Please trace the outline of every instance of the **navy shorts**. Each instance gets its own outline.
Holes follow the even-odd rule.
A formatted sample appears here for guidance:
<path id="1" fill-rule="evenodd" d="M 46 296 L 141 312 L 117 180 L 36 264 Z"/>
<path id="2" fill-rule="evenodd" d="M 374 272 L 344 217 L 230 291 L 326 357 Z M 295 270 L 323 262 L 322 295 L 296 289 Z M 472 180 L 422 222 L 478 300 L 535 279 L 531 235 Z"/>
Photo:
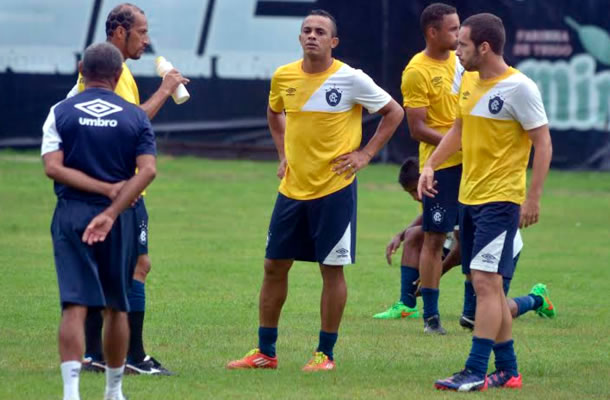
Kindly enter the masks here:
<path id="1" fill-rule="evenodd" d="M 355 179 L 350 185 L 336 192 L 318 199 L 308 200 L 299 200 L 291 199 L 279 193 L 275 205 L 271 219 L 267 240 L 266 259 L 293 259 L 303 261 L 317 262 L 325 265 L 340 266 L 355 263 L 355 255 L 357 194 L 357 183 Z"/>
<path id="2" fill-rule="evenodd" d="M 522 237 L 519 230 L 517 230 L 513 244 L 513 257 L 514 271 L 516 269 L 520 255 L 523 245 Z M 505 276 L 504 280 L 504 284 L 505 294 L 507 294 L 510 283 L 511 278 L 506 278 Z M 470 269 L 463 266 L 462 264 L 462 270 L 463 274 L 470 274 Z M 448 249 L 444 246 L 443 250 L 444 252 Z"/>
<path id="3" fill-rule="evenodd" d="M 81 241 L 86 227 L 94 217 L 107 207 L 102 205 L 92 205 L 83 201 L 67 199 L 58 199 L 51 226 L 55 262 L 62 307 L 71 304 L 115 309 L 119 311 L 129 311 L 127 292 L 131 282 L 137 258 L 135 225 L 135 212 L 133 208 L 129 208 L 119 215 L 104 242 L 98 243 L 91 246 Z"/>
<path id="4" fill-rule="evenodd" d="M 144 198 L 142 196 L 137 202 L 134 207 L 136 220 L 136 227 L 135 231 L 137 235 L 137 252 L 138 256 L 148 254 L 148 215 L 146 207 L 144 202 Z"/>
<path id="5" fill-rule="evenodd" d="M 435 188 L 439 191 L 434 198 L 423 196 L 422 204 L 423 208 L 423 219 L 422 228 L 424 232 L 432 232 L 445 233 L 452 232 L 458 221 L 459 209 L 458 196 L 462 170 L 462 165 L 455 166 L 435 171 L 434 178 L 438 183 Z"/>
<path id="6" fill-rule="evenodd" d="M 509 202 L 493 202 L 480 205 L 460 205 L 460 233 L 462 261 L 462 269 L 465 274 L 470 274 L 470 270 L 475 270 L 496 273 L 508 279 L 512 278 L 516 266 L 514 241 L 519 223 L 520 205 Z"/>

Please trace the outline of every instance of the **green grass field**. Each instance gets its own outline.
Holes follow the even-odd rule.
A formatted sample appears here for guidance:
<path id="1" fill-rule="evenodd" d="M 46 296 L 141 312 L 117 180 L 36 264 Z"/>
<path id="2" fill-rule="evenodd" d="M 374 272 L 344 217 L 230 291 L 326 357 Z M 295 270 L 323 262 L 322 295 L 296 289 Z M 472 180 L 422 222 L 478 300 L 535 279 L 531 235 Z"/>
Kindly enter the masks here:
<path id="1" fill-rule="evenodd" d="M 127 376 L 123 388 L 130 400 L 235 398 L 252 399 L 405 399 L 455 398 L 465 395 L 436 392 L 432 382 L 461 369 L 470 347 L 470 334 L 457 326 L 463 298 L 463 279 L 458 269 L 449 272 L 441 283 L 440 311 L 449 334 L 445 337 L 425 337 L 421 320 L 379 321 L 370 317 L 397 300 L 399 288 L 398 255 L 392 268 L 384 262 L 384 249 L 391 236 L 404 227 L 418 212 L 418 206 L 396 185 L 397 165 L 374 165 L 359 174 L 358 263 L 346 269 L 349 291 L 348 302 L 335 353 L 339 369 L 327 374 L 303 374 L 300 370 L 317 344 L 321 282 L 317 265 L 298 262 L 291 271 L 290 290 L 279 329 L 278 353 L 280 365 L 277 371 L 226 371 L 223 366 L 228 360 L 240 357 L 257 344 L 257 306 L 267 228 L 276 193 L 275 163 L 160 157 L 156 181 L 148 191 L 147 204 L 150 216 L 150 251 L 153 267 L 147 285 L 146 349 L 179 375 L 172 377 Z M 608 298 L 610 287 L 610 174 L 553 171 L 547 180 L 540 224 L 523 231 L 525 245 L 510 293 L 515 296 L 526 294 L 535 282 L 547 283 L 559 315 L 556 320 L 544 320 L 529 312 L 513 324 L 520 370 L 525 378 L 522 391 L 491 390 L 473 397 L 520 399 L 610 399 L 610 316 Z M 60 313 L 49 226 L 55 202 L 51 181 L 44 176 L 40 160 L 35 153 L 0 152 L 0 399 L 61 399 L 62 389 L 57 350 L 56 334 Z M 105 382 L 103 375 L 81 375 L 81 398 L 101 400 Z"/>

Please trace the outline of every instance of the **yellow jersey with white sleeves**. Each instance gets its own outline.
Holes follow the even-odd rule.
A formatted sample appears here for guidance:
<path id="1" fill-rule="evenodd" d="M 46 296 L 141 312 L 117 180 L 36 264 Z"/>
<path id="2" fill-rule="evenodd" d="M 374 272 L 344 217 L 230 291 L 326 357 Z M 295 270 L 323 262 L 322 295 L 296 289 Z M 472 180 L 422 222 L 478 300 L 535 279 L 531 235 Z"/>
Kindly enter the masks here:
<path id="1" fill-rule="evenodd" d="M 438 60 L 428 57 L 423 51 L 414 55 L 405 68 L 402 75 L 401 89 L 403 97 L 403 107 L 418 108 L 426 107 L 427 111 L 425 122 L 426 126 L 435 130 L 444 135 L 452 126 L 456 116 L 456 108 L 461 80 L 464 70 L 453 50 L 446 60 Z M 420 172 L 429 157 L 437 146 L 421 141 L 419 145 L 419 154 Z M 461 164 L 462 160 L 461 152 L 457 152 L 439 166 L 437 170 L 447 168 Z"/>
<path id="2" fill-rule="evenodd" d="M 548 123 L 540 92 L 535 83 L 521 72 L 510 67 L 500 76 L 486 80 L 479 79 L 479 72 L 466 72 L 463 77 L 458 104 L 457 117 L 462 119 L 462 135 L 463 169 L 459 195 L 459 201 L 464 204 L 475 205 L 493 202 L 509 202 L 520 204 L 525 200 L 526 182 L 526 171 L 532 143 L 526 131 L 540 127 Z"/>
<path id="3" fill-rule="evenodd" d="M 126 63 L 123 63 L 122 71 L 118 82 L 114 92 L 125 100 L 133 104 L 140 105 L 140 100 L 138 88 L 134 78 Z M 74 88 L 68 93 L 67 97 L 70 97 L 85 90 L 85 86 L 83 77 L 79 72 L 78 81 Z"/>
<path id="4" fill-rule="evenodd" d="M 354 178 L 346 180 L 344 175 L 338 175 L 332 171 L 332 161 L 339 156 L 358 149 L 361 143 L 362 129 L 362 109 L 363 105 L 371 113 L 375 113 L 391 101 L 391 96 L 373 82 L 371 78 L 360 70 L 355 69 L 335 59 L 327 70 L 316 74 L 309 74 L 302 71 L 302 59 L 280 67 L 273 73 L 269 98 L 269 108 L 276 113 L 284 111 L 286 116 L 286 125 L 284 137 L 284 145 L 287 164 L 285 175 L 280 184 L 279 192 L 289 198 L 299 200 L 308 200 L 322 197 L 338 191 L 351 183 Z"/>

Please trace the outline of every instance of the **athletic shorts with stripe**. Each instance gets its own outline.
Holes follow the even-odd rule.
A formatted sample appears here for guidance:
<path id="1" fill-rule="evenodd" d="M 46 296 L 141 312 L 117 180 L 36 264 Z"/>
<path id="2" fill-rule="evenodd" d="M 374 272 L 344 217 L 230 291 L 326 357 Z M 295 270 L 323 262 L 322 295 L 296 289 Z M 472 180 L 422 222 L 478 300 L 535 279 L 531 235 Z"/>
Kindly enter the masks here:
<path id="1" fill-rule="evenodd" d="M 317 262 L 325 265 L 340 266 L 355 263 L 356 220 L 357 200 L 357 183 L 355 179 L 351 184 L 340 190 L 329 195 L 314 200 L 299 200 L 291 199 L 279 193 L 275 205 L 271 219 L 267 238 L 266 259 L 291 259 L 305 261 Z"/>
<path id="2" fill-rule="evenodd" d="M 518 229 L 520 210 L 520 205 L 509 202 L 493 202 L 480 205 L 460 205 L 460 238 L 462 254 L 462 268 L 464 273 L 470 273 L 470 270 L 475 270 L 496 273 L 508 279 L 512 278 L 516 265 L 514 258 L 514 243 L 515 235 Z"/>

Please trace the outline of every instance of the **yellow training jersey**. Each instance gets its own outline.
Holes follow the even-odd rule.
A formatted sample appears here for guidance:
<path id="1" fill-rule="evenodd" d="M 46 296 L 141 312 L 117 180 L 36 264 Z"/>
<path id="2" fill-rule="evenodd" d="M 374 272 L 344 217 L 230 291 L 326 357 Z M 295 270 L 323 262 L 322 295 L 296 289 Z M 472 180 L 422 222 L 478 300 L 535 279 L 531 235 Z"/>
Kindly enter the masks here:
<path id="1" fill-rule="evenodd" d="M 526 131 L 542 126 L 548 123 L 540 93 L 535 83 L 516 69 L 510 67 L 505 73 L 498 77 L 487 80 L 480 80 L 478 72 L 466 72 L 463 76 L 458 105 L 457 118 L 462 118 L 462 135 L 463 169 L 459 194 L 459 201 L 464 204 L 474 205 L 500 201 L 520 204 L 525 200 L 526 180 L 526 172 L 531 146 L 531 142 Z"/>
<path id="2" fill-rule="evenodd" d="M 125 100 L 133 104 L 140 105 L 140 100 L 138 88 L 134 78 L 128 67 L 126 63 L 123 63 L 123 67 L 121 75 L 114 92 Z M 77 87 L 77 93 L 83 92 L 85 88 L 83 76 L 79 73 Z"/>
<path id="3" fill-rule="evenodd" d="M 269 107 L 276 113 L 285 111 L 286 123 L 284 142 L 287 169 L 279 188 L 280 193 L 292 199 L 305 200 L 319 198 L 335 192 L 350 184 L 354 179 L 346 180 L 344 175 L 338 175 L 332 171 L 332 161 L 339 156 L 358 149 L 361 141 L 362 105 L 373 114 L 391 101 L 390 95 L 379 87 L 363 71 L 354 69 L 336 59 L 325 72 L 313 74 L 304 73 L 301 60 L 277 68 L 273 75 L 269 97 Z"/>
<path id="4" fill-rule="evenodd" d="M 414 56 L 403 71 L 401 87 L 403 98 L 403 107 L 416 108 L 426 107 L 427 113 L 425 125 L 444 135 L 451 127 L 455 119 L 457 100 L 463 69 L 454 52 L 450 52 L 450 56 L 445 60 L 437 60 L 429 57 L 422 51 Z M 420 173 L 423 168 L 424 164 L 437 146 L 420 141 L 419 150 Z M 462 154 L 458 152 L 452 156 L 437 168 L 437 170 L 459 165 L 462 161 Z"/>

